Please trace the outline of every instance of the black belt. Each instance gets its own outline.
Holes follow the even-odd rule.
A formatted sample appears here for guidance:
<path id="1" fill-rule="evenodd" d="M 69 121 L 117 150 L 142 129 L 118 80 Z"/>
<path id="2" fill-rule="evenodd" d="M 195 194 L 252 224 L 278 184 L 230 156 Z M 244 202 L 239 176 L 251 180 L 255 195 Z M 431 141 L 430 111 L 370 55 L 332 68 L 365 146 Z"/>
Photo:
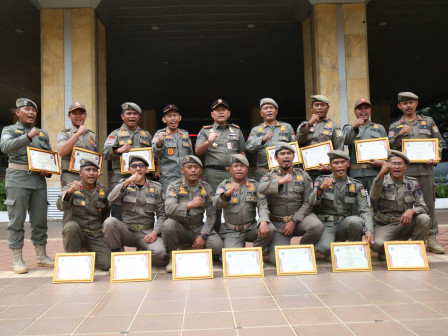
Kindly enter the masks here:
<path id="1" fill-rule="evenodd" d="M 213 165 L 209 165 L 205 166 L 205 168 L 209 168 L 223 171 L 228 172 L 230 171 L 230 167 L 225 167 Z"/>

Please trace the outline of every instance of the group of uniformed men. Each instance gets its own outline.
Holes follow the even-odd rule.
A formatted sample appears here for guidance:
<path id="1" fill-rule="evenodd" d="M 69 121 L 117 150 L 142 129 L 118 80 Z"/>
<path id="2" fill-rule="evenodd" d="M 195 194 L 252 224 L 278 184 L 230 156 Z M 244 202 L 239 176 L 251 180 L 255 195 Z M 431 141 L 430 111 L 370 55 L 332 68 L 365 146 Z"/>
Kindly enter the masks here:
<path id="1" fill-rule="evenodd" d="M 95 134 L 83 126 L 88 114 L 82 102 L 72 102 L 67 113 L 73 125 L 59 132 L 57 150 L 61 158 L 61 175 L 62 193 L 57 202 L 58 208 L 64 211 L 62 234 L 65 252 L 96 251 L 96 267 L 105 270 L 110 269 L 110 251 L 123 251 L 125 246 L 152 251 L 153 264 L 162 265 L 171 273 L 171 251 L 188 246 L 194 249 L 210 248 L 215 256 L 219 256 L 223 247 L 244 247 L 247 241 L 263 248 L 271 263 L 275 264 L 275 245 L 289 245 L 293 236 L 301 236 L 300 244 L 314 244 L 316 251 L 329 258 L 331 241 L 367 241 L 379 255 L 380 260 L 384 260 L 384 240 L 426 240 L 428 251 L 444 253 L 444 248 L 437 243 L 438 224 L 434 211 L 434 184 L 433 167 L 438 162 L 412 163 L 401 151 L 402 139 L 439 138 L 439 152 L 442 147 L 442 138 L 432 118 L 416 114 L 418 97 L 410 92 L 398 93 L 398 106 L 403 112 L 401 119 L 391 124 L 388 135 L 383 126 L 370 121 L 372 105 L 368 99 L 361 98 L 354 104 L 355 122 L 341 128 L 327 116 L 330 100 L 321 94 L 312 96 L 310 120 L 302 122 L 295 133 L 291 125 L 277 120 L 278 105 L 272 98 L 265 98 L 260 101 L 260 113 L 265 122 L 253 127 L 246 142 L 238 125 L 228 123 L 230 108 L 226 100 L 218 99 L 210 106 L 214 125 L 203 126 L 198 135 L 194 150 L 188 132 L 179 128 L 182 113 L 176 105 L 167 105 L 163 110 L 162 121 L 167 125 L 153 136 L 138 126 L 141 110 L 137 104 L 129 102 L 121 105 L 122 126 L 110 133 L 104 145 L 103 157 L 112 161 L 113 174 L 110 193 L 97 182 L 100 167 L 94 162 L 82 159 L 79 174 L 67 171 L 74 146 L 94 151 L 98 150 Z M 8 226 L 8 242 L 13 254 L 13 268 L 16 273 L 28 272 L 22 257 L 25 215 L 29 212 L 31 227 L 31 239 L 35 247 L 38 266 L 53 267 L 54 261 L 46 255 L 47 231 L 47 196 L 46 183 L 47 171 L 33 172 L 28 169 L 26 146 L 51 150 L 48 134 L 34 126 L 38 108 L 31 99 L 21 98 L 16 101 L 18 122 L 3 129 L 0 144 L 1 150 L 8 155 L 9 163 L 6 174 L 7 205 L 10 222 Z M 335 150 L 328 153 L 330 164 L 306 172 L 294 164 L 294 148 L 288 143 L 297 139 L 299 146 L 307 146 L 330 140 Z M 364 164 L 357 164 L 354 141 L 389 136 L 391 149 L 387 161 L 372 160 Z M 120 168 L 120 156 L 132 149 L 151 146 L 160 166 L 159 182 L 151 180 L 147 174 L 149 162 L 135 152 L 129 156 L 129 174 L 123 175 Z M 256 179 L 248 178 L 249 165 L 245 151 L 257 154 Z M 280 166 L 269 171 L 265 147 L 275 146 L 275 158 Z M 344 145 L 348 146 L 349 156 L 344 151 Z M 205 156 L 204 165 L 198 156 Z M 221 224 L 221 211 L 225 220 Z"/>

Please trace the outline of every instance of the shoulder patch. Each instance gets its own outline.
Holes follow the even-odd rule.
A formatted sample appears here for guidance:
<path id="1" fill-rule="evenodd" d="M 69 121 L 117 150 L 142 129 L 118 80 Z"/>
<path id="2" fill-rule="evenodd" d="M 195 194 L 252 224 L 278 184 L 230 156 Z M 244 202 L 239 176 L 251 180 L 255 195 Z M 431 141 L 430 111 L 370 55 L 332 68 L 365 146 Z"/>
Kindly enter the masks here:
<path id="1" fill-rule="evenodd" d="M 395 137 L 394 136 L 395 132 L 392 130 L 390 130 L 388 134 L 389 138 Z"/>
<path id="2" fill-rule="evenodd" d="M 8 133 L 4 133 L 1 138 L 3 140 L 5 140 L 11 138 L 11 135 Z"/>
<path id="3" fill-rule="evenodd" d="M 337 131 L 337 136 L 339 137 L 343 136 L 343 134 L 341 130 L 339 128 Z"/>
<path id="4" fill-rule="evenodd" d="M 112 146 L 114 144 L 116 137 L 114 136 L 109 136 L 106 141 L 104 146 Z"/>
<path id="5" fill-rule="evenodd" d="M 265 181 L 269 180 L 269 177 L 266 175 L 264 175 L 261 179 L 260 181 Z"/>
<path id="6" fill-rule="evenodd" d="M 67 140 L 68 138 L 67 134 L 61 133 L 60 133 L 58 137 L 58 141 L 60 141 Z"/>
<path id="7" fill-rule="evenodd" d="M 362 188 L 361 191 L 360 190 L 362 196 L 367 197 L 367 193 L 366 189 Z"/>
<path id="8" fill-rule="evenodd" d="M 437 126 L 435 125 L 431 128 L 433 128 L 433 132 L 436 133 L 440 132 L 439 131 Z"/>
<path id="9" fill-rule="evenodd" d="M 241 128 L 237 125 L 233 123 L 230 124 L 230 125 L 235 127 L 239 129 Z"/>
<path id="10" fill-rule="evenodd" d="M 213 127 L 213 125 L 205 125 L 207 126 L 203 126 L 202 128 L 207 129 L 209 129 Z"/>

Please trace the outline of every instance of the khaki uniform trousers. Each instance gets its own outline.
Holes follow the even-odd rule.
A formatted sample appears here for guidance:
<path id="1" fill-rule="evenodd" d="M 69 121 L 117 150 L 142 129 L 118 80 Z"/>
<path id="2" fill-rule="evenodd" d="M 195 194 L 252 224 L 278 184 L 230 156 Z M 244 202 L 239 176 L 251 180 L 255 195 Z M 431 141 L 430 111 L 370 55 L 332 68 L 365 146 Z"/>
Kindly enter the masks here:
<path id="1" fill-rule="evenodd" d="M 267 238 L 260 238 L 258 235 L 258 226 L 255 221 L 247 230 L 243 231 L 236 231 L 231 229 L 224 223 L 221 227 L 219 234 L 223 241 L 224 248 L 241 248 L 245 247 L 245 241 L 252 242 L 254 247 L 262 247 L 263 252 L 271 242 L 274 236 L 275 228 L 272 223 L 268 222 L 269 232 Z"/>
<path id="2" fill-rule="evenodd" d="M 419 183 L 423 196 L 425 202 L 428 209 L 428 214 L 431 220 L 431 225 L 429 235 L 436 235 L 439 233 L 438 226 L 438 222 L 435 211 L 435 190 L 434 175 L 429 175 L 419 176 L 407 175 L 417 179 Z"/>
<path id="3" fill-rule="evenodd" d="M 211 168 L 205 168 L 204 176 L 204 180 L 208 183 L 209 183 L 212 188 L 213 192 L 216 192 L 217 188 L 219 185 L 223 180 L 231 178 L 230 172 L 228 172 Z M 214 227 L 215 232 L 219 232 L 221 225 L 222 221 L 222 210 L 216 210 L 216 217 Z"/>

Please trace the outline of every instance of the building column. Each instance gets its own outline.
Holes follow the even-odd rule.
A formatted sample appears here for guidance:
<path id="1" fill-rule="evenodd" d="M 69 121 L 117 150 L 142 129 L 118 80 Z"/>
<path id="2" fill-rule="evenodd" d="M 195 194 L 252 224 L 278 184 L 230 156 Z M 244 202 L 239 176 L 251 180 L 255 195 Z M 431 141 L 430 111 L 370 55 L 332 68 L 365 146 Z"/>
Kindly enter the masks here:
<path id="1" fill-rule="evenodd" d="M 362 97 L 369 98 L 370 94 L 369 89 L 368 57 L 367 38 L 366 9 L 365 3 L 349 4 L 338 3 L 340 4 L 314 4 L 310 15 L 303 23 L 303 38 L 305 85 L 307 119 L 311 116 L 310 106 L 311 102 L 310 95 L 315 94 L 324 94 L 330 99 L 330 106 L 329 117 L 342 126 L 355 120 L 353 112 L 353 105 L 356 100 Z"/>

